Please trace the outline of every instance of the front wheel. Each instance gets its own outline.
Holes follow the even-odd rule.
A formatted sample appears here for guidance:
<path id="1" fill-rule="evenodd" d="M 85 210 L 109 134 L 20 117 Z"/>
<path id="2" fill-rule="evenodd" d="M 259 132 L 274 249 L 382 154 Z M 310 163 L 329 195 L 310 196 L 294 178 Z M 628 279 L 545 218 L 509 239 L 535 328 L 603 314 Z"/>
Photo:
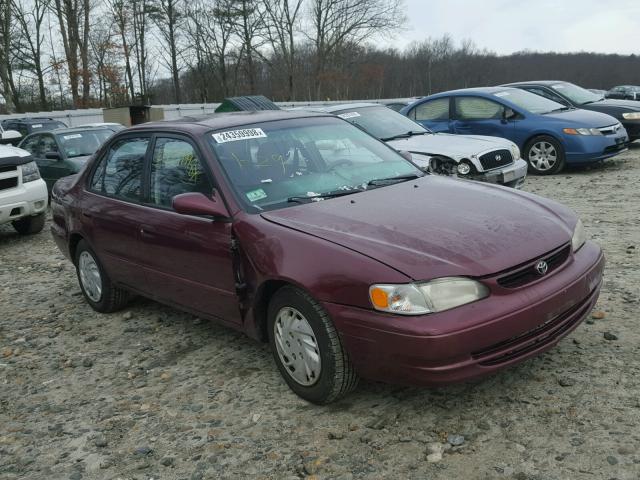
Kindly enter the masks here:
<path id="1" fill-rule="evenodd" d="M 43 230 L 45 223 L 45 212 L 33 216 L 29 216 L 21 218 L 12 222 L 12 225 L 17 232 L 22 235 L 27 235 L 39 233 Z"/>
<path id="2" fill-rule="evenodd" d="M 561 171 L 565 164 L 565 154 L 562 145 L 553 137 L 544 135 L 533 138 L 525 147 L 524 156 L 527 161 L 532 172 L 539 175 L 549 175 L 557 173 Z"/>
<path id="3" fill-rule="evenodd" d="M 328 314 L 320 304 L 302 290 L 292 287 L 284 287 L 277 292 L 269 304 L 268 315 L 268 323 L 269 341 L 277 367 L 291 389 L 302 398 L 315 404 L 326 404 L 332 402 L 345 395 L 356 387 L 358 379 L 338 334 Z"/>
<path id="4" fill-rule="evenodd" d="M 75 262 L 78 280 L 84 296 L 86 300 L 94 310 L 103 313 L 108 313 L 116 311 L 122 308 L 127 304 L 130 297 L 128 292 L 113 285 L 100 263 L 97 257 L 86 241 L 82 240 L 77 245 L 75 257 Z"/>

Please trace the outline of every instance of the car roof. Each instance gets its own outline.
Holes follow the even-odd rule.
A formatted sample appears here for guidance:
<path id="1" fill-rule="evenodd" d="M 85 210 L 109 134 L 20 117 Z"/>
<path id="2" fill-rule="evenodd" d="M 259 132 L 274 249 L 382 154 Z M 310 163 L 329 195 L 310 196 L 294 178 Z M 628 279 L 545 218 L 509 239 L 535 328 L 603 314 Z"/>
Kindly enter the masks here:
<path id="1" fill-rule="evenodd" d="M 540 85 L 549 86 L 554 85 L 560 83 L 572 83 L 567 81 L 561 80 L 538 80 L 536 81 L 523 81 L 506 84 L 501 85 L 503 86 L 507 86 L 528 85 Z"/>
<path id="2" fill-rule="evenodd" d="M 380 107 L 387 108 L 385 105 L 376 103 L 367 103 L 361 102 L 359 103 L 346 103 L 337 105 L 333 105 L 317 107 L 309 107 L 309 111 L 323 112 L 332 113 L 344 110 L 363 108 L 372 107 Z"/>
<path id="3" fill-rule="evenodd" d="M 185 132 L 215 130 L 257 123 L 301 118 L 318 117 L 334 117 L 327 113 L 314 112 L 301 110 L 264 110 L 262 111 L 252 111 L 221 113 L 199 116 L 182 117 L 178 119 L 145 123 L 134 126 L 126 130 L 125 132 L 151 130 L 175 130 Z"/>
<path id="4" fill-rule="evenodd" d="M 34 123 L 57 122 L 61 122 L 61 120 L 51 118 L 47 117 L 23 117 L 21 118 L 14 118 L 4 119 L 3 122 L 13 122 Z"/>
<path id="5" fill-rule="evenodd" d="M 488 95 L 511 89 L 511 87 L 505 86 L 496 86 L 494 87 L 479 87 L 460 89 L 447 91 L 438 93 L 421 99 L 416 101 L 415 104 L 423 103 L 421 102 L 424 100 L 430 99 L 441 96 L 457 95 L 455 96 L 471 93 L 483 94 Z"/>
<path id="6" fill-rule="evenodd" d="M 35 132 L 31 135 L 39 133 L 55 134 L 57 135 L 73 133 L 91 131 L 99 131 L 101 130 L 112 131 L 106 127 L 94 126 L 81 126 L 77 127 L 60 128 L 58 129 L 39 132 Z"/>

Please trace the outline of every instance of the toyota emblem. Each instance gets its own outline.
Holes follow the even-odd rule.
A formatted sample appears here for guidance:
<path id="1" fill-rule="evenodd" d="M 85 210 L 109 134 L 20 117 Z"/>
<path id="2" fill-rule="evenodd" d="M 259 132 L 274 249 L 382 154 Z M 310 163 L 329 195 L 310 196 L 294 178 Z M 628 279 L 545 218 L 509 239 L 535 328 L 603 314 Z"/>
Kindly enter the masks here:
<path id="1" fill-rule="evenodd" d="M 538 273 L 538 274 L 542 276 L 546 274 L 548 270 L 548 265 L 543 259 L 536 264 L 535 269 Z"/>

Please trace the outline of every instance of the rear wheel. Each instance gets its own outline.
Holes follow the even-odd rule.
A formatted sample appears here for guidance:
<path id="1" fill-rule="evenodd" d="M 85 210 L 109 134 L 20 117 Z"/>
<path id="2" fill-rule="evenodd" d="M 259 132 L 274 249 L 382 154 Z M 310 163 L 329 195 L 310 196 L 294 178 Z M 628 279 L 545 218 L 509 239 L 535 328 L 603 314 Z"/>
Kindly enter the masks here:
<path id="1" fill-rule="evenodd" d="M 44 227 L 45 221 L 45 214 L 44 212 L 34 216 L 29 216 L 21 218 L 12 222 L 12 225 L 17 232 L 22 235 L 26 235 L 33 234 L 41 232 Z"/>
<path id="2" fill-rule="evenodd" d="M 356 387 L 358 379 L 331 319 L 323 307 L 304 291 L 293 287 L 284 287 L 275 294 L 269 305 L 268 314 L 268 324 L 269 340 L 275 361 L 282 375 L 289 386 L 297 395 L 313 403 L 324 404 L 332 402 L 345 395 Z"/>
<path id="3" fill-rule="evenodd" d="M 561 144 L 554 137 L 543 135 L 534 138 L 526 145 L 524 155 L 529 165 L 529 169 L 534 173 L 540 175 L 548 175 L 557 173 L 561 171 L 565 164 L 565 154 Z"/>
<path id="4" fill-rule="evenodd" d="M 96 255 L 85 241 L 81 239 L 76 248 L 75 263 L 79 283 L 84 296 L 86 300 L 94 310 L 103 313 L 108 313 L 116 311 L 122 308 L 127 304 L 130 297 L 128 292 L 113 285 L 100 263 Z"/>

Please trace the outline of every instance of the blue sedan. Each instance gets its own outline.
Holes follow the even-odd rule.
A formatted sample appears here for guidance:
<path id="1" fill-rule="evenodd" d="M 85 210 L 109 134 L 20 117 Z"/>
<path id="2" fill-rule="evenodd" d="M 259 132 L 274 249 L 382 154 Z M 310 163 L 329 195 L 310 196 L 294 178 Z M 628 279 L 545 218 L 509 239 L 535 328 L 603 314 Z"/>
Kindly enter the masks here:
<path id="1" fill-rule="evenodd" d="M 526 91 L 507 87 L 484 87 L 444 92 L 421 99 L 402 109 L 401 113 L 436 132 L 496 136 L 506 138 L 517 144 L 522 152 L 522 157 L 528 162 L 531 172 L 539 174 L 552 174 L 561 171 L 565 165 L 584 165 L 604 160 L 626 150 L 629 140 L 627 133 L 618 120 L 606 114 L 568 107 Z"/>

